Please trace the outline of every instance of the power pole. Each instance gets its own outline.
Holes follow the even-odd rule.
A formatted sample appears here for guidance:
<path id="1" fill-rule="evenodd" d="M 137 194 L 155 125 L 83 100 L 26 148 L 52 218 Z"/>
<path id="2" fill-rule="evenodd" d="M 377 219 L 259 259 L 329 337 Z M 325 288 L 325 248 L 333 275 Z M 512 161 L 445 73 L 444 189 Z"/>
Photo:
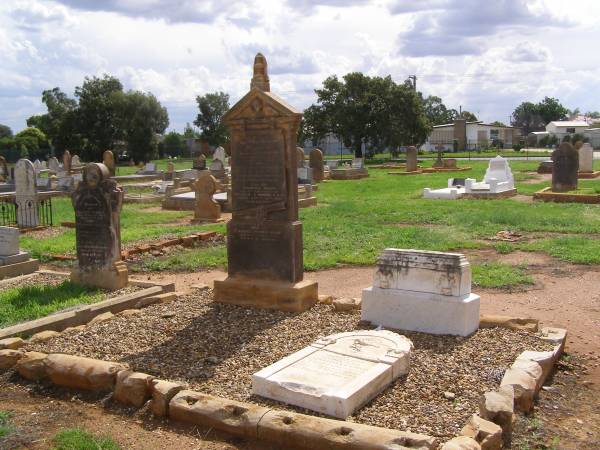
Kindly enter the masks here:
<path id="1" fill-rule="evenodd" d="M 415 75 L 411 75 L 407 77 L 409 78 L 407 79 L 412 80 L 412 86 L 415 91 L 416 91 L 416 84 L 417 76 Z"/>

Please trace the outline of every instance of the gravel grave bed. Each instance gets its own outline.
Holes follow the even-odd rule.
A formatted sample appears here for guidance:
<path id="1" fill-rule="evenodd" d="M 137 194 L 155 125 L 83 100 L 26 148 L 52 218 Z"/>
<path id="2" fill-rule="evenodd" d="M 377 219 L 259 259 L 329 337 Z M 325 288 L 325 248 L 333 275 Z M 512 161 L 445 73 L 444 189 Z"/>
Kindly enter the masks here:
<path id="1" fill-rule="evenodd" d="M 321 336 L 359 329 L 373 329 L 360 325 L 360 312 L 335 313 L 332 306 L 318 305 L 303 313 L 289 313 L 213 303 L 211 289 L 183 296 L 171 303 L 151 305 L 133 316 L 118 316 L 80 331 L 73 330 L 44 343 L 28 344 L 28 350 L 65 353 L 127 363 L 135 370 L 145 372 L 164 379 L 184 381 L 192 389 L 227 398 L 317 415 L 311 411 L 251 395 L 251 374 L 308 345 Z M 523 350 L 551 350 L 552 345 L 529 333 L 496 328 L 480 330 L 468 338 L 431 335 L 413 332 L 399 332 L 412 340 L 414 347 L 409 375 L 399 379 L 372 401 L 346 420 L 350 421 L 426 434 L 448 440 L 458 433 L 471 414 L 478 411 L 479 397 L 486 391 L 496 389 L 505 371 Z"/>

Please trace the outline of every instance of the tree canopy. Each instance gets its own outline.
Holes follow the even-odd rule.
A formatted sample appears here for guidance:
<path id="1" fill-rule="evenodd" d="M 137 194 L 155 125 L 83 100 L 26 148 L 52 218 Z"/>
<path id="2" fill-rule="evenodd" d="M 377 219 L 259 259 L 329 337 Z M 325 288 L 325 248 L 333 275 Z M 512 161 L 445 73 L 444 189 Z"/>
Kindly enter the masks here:
<path id="1" fill-rule="evenodd" d="M 166 110 L 151 93 L 145 93 L 137 91 L 124 91 L 121 82 L 116 78 L 106 74 L 101 77 L 86 77 L 81 86 L 75 87 L 75 99 L 70 98 L 57 87 L 42 93 L 42 100 L 48 109 L 46 114 L 31 116 L 27 121 L 28 126 L 37 128 L 45 133 L 58 155 L 67 149 L 78 153 L 85 159 L 91 161 L 101 160 L 103 151 L 124 146 L 135 161 L 147 161 L 157 156 L 157 143 L 156 134 L 164 132 L 168 125 L 168 116 Z"/>
<path id="2" fill-rule="evenodd" d="M 226 127 L 222 122 L 222 118 L 229 109 L 229 95 L 223 92 L 217 92 L 213 93 L 208 93 L 203 96 L 197 96 L 196 100 L 199 108 L 199 112 L 194 123 L 200 130 L 200 137 L 207 141 L 210 145 L 215 146 L 223 144 L 228 138 L 228 133 Z"/>
<path id="3" fill-rule="evenodd" d="M 12 129 L 8 126 L 6 125 L 0 124 L 0 138 L 12 137 L 13 135 Z"/>
<path id="4" fill-rule="evenodd" d="M 370 77 L 358 72 L 346 74 L 340 81 L 336 75 L 324 79 L 322 88 L 315 90 L 318 98 L 317 103 L 306 109 L 299 136 L 317 141 L 328 133 L 338 136 L 347 147 L 351 147 L 358 158 L 362 156 L 362 145 L 373 146 L 388 146 L 396 148 L 401 145 L 419 144 L 424 142 L 431 126 L 425 114 L 421 99 L 411 86 L 396 83 L 389 77 Z"/>
<path id="5" fill-rule="evenodd" d="M 548 123 L 553 121 L 566 120 L 571 112 L 566 108 L 555 98 L 545 97 L 542 101 L 536 104 L 529 102 L 524 102 L 517 106 L 512 114 L 511 125 L 522 128 L 525 134 L 535 131 L 542 131 Z"/>

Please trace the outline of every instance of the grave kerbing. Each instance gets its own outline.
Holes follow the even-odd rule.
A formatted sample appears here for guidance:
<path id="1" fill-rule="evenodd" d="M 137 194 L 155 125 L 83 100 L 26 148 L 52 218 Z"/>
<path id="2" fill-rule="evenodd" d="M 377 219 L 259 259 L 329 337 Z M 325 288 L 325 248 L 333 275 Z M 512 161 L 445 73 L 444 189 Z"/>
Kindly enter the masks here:
<path id="1" fill-rule="evenodd" d="M 128 272 L 126 264 L 121 260 L 120 213 L 123 201 L 123 191 L 114 180 L 110 179 L 109 169 L 103 164 L 99 163 L 87 164 L 83 171 L 83 180 L 72 195 L 72 201 L 75 212 L 76 231 L 77 263 L 71 273 L 71 280 L 78 283 L 110 290 L 115 290 L 125 287 L 128 282 Z"/>
<path id="2" fill-rule="evenodd" d="M 317 301 L 317 283 L 303 280 L 303 260 L 302 225 L 298 218 L 297 154 L 296 148 L 297 132 L 302 114 L 278 97 L 270 93 L 265 57 L 259 53 L 255 58 L 254 73 L 250 91 L 224 115 L 223 121 L 229 130 L 232 165 L 232 220 L 227 224 L 228 276 L 224 281 L 215 281 L 215 301 L 293 311 L 305 310 Z"/>

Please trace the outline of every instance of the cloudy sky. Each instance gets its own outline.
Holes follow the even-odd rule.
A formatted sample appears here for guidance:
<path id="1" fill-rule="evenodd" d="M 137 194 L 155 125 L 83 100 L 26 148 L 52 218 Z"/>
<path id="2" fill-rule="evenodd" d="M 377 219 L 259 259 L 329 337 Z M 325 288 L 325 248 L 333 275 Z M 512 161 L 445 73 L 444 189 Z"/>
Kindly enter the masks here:
<path id="1" fill-rule="evenodd" d="M 524 100 L 538 101 L 547 95 L 557 97 L 569 108 L 579 107 L 582 111 L 600 110 L 600 0 L 286 0 L 236 1 L 232 0 L 0 0 L 0 121 L 18 131 L 25 127 L 26 117 L 46 110 L 40 100 L 42 90 L 58 86 L 70 95 L 86 76 L 108 73 L 117 76 L 127 88 L 153 92 L 168 109 L 172 129 L 182 130 L 186 122 L 192 122 L 196 114 L 195 96 L 218 90 L 227 91 L 236 102 L 249 88 L 252 60 L 256 51 L 262 51 L 268 59 L 272 90 L 300 109 L 315 101 L 314 91 L 328 75 L 359 71 L 372 75 L 390 75 L 399 83 L 414 73 L 417 77 L 417 88 L 427 95 L 439 95 L 447 106 L 474 111 L 481 120 L 507 122 L 514 107 Z"/>

